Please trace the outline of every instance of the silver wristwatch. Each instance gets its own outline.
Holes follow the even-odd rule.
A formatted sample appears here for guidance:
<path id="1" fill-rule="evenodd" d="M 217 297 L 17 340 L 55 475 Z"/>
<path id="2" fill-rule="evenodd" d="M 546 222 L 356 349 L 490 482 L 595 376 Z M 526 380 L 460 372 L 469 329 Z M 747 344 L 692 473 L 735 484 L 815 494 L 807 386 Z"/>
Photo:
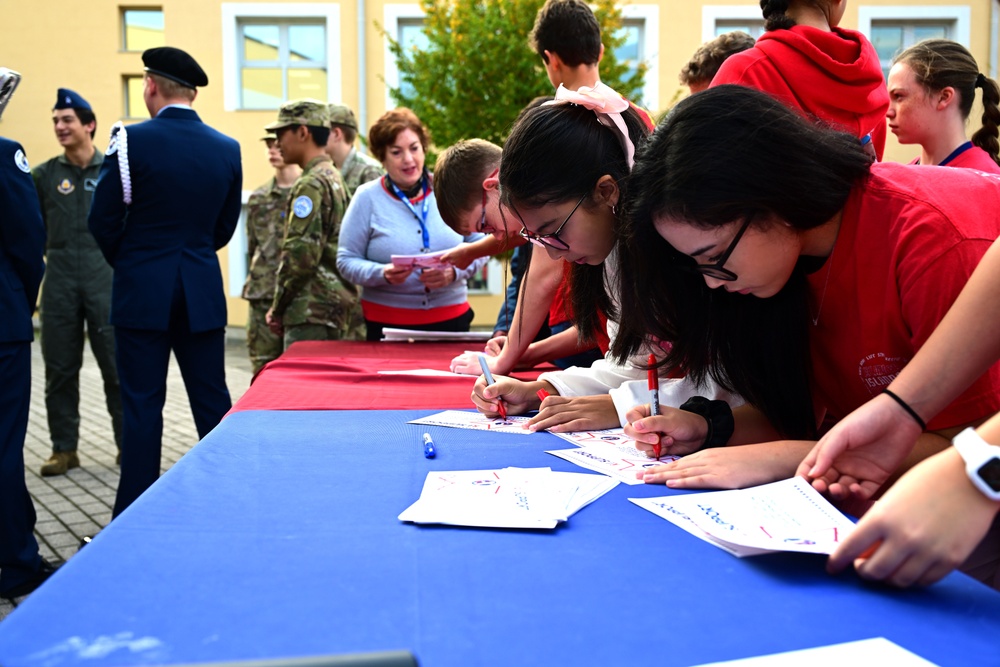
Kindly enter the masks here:
<path id="1" fill-rule="evenodd" d="M 954 446 L 966 463 L 966 471 L 970 480 L 984 495 L 995 501 L 1000 501 L 1000 447 L 992 445 L 983 440 L 973 428 L 967 428 L 952 439 Z"/>

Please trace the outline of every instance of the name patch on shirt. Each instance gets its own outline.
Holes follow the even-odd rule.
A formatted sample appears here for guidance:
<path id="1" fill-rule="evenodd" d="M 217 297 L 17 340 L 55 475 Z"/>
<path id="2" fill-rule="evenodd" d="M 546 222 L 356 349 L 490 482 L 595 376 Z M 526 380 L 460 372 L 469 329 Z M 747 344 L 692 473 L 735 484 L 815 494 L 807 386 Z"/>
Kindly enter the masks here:
<path id="1" fill-rule="evenodd" d="M 87 178 L 84 182 L 85 191 L 92 192 L 96 191 L 97 179 L 93 178 Z"/>
<path id="2" fill-rule="evenodd" d="M 293 204 L 293 212 L 296 217 L 304 218 L 310 215 L 313 209 L 313 201 L 307 196 L 303 195 L 296 198 Z"/>

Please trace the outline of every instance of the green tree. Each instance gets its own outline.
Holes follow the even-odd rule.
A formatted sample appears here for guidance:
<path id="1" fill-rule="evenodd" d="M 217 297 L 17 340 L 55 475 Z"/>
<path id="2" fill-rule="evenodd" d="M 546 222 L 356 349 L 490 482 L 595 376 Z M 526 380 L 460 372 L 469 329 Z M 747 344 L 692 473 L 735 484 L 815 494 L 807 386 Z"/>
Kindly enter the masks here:
<path id="1" fill-rule="evenodd" d="M 436 145 L 446 147 L 461 139 L 479 137 L 502 145 L 518 112 L 535 97 L 553 93 L 540 58 L 528 45 L 528 36 L 544 0 L 420 0 L 426 17 L 423 30 L 428 42 L 425 49 L 405 48 L 385 31 L 400 74 L 401 88 L 391 88 L 390 93 L 397 104 L 411 108 L 429 128 Z M 630 72 L 629 64 L 616 61 L 614 50 L 625 42 L 621 13 L 612 0 L 597 0 L 595 14 L 601 27 L 605 53 L 600 65 L 601 80 L 631 99 L 641 91 L 646 68 L 643 63 Z"/>

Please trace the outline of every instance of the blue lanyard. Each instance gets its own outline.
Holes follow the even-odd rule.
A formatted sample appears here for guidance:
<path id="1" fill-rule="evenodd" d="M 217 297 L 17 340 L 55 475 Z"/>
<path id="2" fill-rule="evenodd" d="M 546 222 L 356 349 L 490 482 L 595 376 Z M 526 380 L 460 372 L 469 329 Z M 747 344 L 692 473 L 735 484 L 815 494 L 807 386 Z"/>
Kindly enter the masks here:
<path id="1" fill-rule="evenodd" d="M 409 209 L 417 220 L 421 227 L 422 236 L 423 250 L 426 251 L 430 249 L 429 238 L 429 232 L 426 223 L 429 211 L 429 190 L 425 175 L 421 180 L 422 183 L 423 197 L 421 210 L 421 214 L 419 215 L 411 202 L 392 180 L 387 177 L 386 179 L 389 183 L 394 193 Z"/>
<path id="2" fill-rule="evenodd" d="M 941 162 L 938 166 L 945 166 L 967 150 L 973 148 L 971 141 L 963 144 L 956 149 Z"/>

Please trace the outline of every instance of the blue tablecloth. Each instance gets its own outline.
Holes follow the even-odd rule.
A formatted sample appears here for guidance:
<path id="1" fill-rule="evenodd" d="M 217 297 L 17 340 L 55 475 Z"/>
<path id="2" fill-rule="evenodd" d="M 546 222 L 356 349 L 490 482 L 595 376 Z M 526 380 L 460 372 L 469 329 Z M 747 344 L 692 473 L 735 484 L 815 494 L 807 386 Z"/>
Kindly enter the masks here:
<path id="1" fill-rule="evenodd" d="M 620 486 L 553 531 L 489 530 L 402 524 L 395 517 L 418 497 L 427 471 L 539 466 L 579 470 L 543 450 L 568 446 L 549 434 L 509 435 L 407 425 L 405 421 L 433 411 L 247 412 L 232 415 L 0 625 L 0 665 L 138 665 L 410 649 L 426 667 L 498 665 L 687 665 L 883 636 L 940 665 L 983 665 L 1000 663 L 1000 594 L 958 574 L 926 590 L 901 591 L 865 584 L 852 575 L 827 576 L 823 557 L 785 554 L 738 560 L 626 501 L 627 497 L 662 495 L 665 487 Z M 420 434 L 430 429 L 440 452 L 434 461 L 423 458 Z"/>

